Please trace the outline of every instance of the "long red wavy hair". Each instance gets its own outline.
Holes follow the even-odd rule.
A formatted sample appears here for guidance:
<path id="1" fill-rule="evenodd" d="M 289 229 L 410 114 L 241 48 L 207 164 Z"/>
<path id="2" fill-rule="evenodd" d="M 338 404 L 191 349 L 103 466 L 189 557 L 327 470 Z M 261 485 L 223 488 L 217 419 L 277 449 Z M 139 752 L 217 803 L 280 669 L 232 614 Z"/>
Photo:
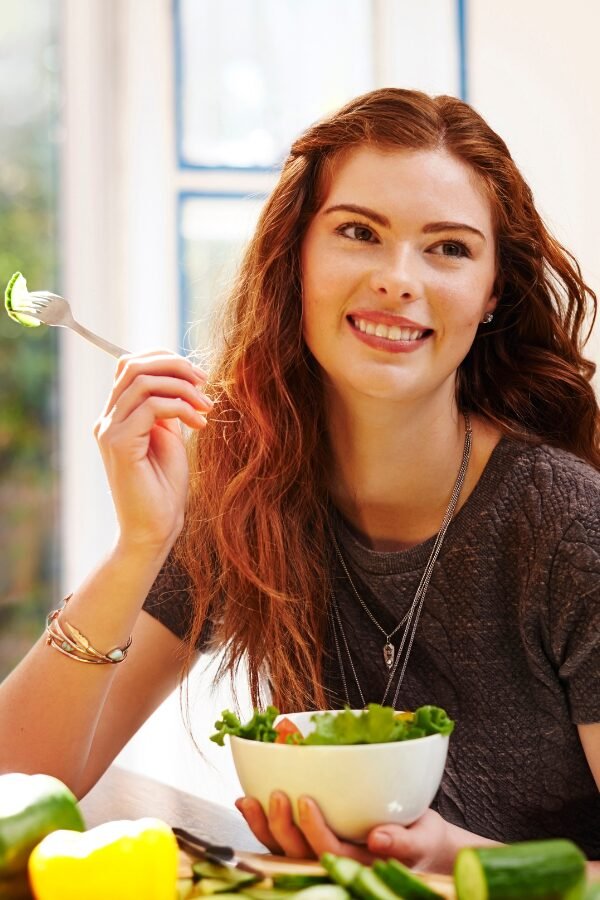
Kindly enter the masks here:
<path id="1" fill-rule="evenodd" d="M 322 707 L 326 700 L 321 678 L 329 592 L 326 559 L 328 502 L 325 412 L 319 371 L 302 338 L 300 247 L 309 222 L 322 203 L 337 160 L 358 146 L 417 150 L 444 149 L 476 171 L 490 199 L 496 232 L 498 269 L 494 326 L 482 328 L 457 374 L 458 407 L 479 413 L 505 431 L 566 448 L 600 469 L 597 405 L 590 380 L 596 367 L 582 356 L 585 327 L 592 325 L 597 302 L 572 255 L 549 234 L 534 205 L 532 195 L 503 141 L 470 106 L 455 98 L 389 88 L 365 94 L 307 130 L 294 143 L 248 247 L 226 309 L 223 343 L 210 375 L 216 401 L 212 426 L 190 440 L 191 479 L 185 527 L 174 549 L 174 560 L 189 574 L 195 597 L 194 619 L 189 634 L 189 667 L 205 618 L 210 617 L 216 642 L 225 648 L 220 674 L 234 674 L 245 659 L 253 703 L 264 702 L 264 677 L 268 677 L 274 702 L 283 710 Z"/>

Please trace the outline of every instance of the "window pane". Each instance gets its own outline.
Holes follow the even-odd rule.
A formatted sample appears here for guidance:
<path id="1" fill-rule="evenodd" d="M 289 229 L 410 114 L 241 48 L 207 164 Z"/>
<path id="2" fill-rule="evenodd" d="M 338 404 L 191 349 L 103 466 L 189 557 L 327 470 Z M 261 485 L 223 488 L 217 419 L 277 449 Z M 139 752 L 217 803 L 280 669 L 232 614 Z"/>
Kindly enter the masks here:
<path id="1" fill-rule="evenodd" d="M 245 0 L 179 0 L 177 29 L 179 58 L 180 160 L 183 165 L 239 167 L 269 167 L 280 163 L 295 135 L 319 117 L 373 86 L 372 33 L 372 6 L 370 0 Z M 339 23 L 343 22 L 343 40 L 339 39 Z"/>
<path id="2" fill-rule="evenodd" d="M 218 197 L 194 195 L 181 197 L 180 213 L 183 313 L 182 319 L 185 332 L 183 344 L 186 350 L 210 347 L 211 340 L 211 318 L 227 294 L 241 257 L 243 247 L 250 237 L 256 224 L 263 201 L 262 199 L 230 196 Z"/>
<path id="3" fill-rule="evenodd" d="M 57 370 L 56 333 L 45 327 L 25 330 L 2 314 L 0 318 L 0 553 L 0 678 L 8 673 L 39 634 L 58 582 L 55 523 L 57 510 L 55 392 Z M 51 0 L 12 0 L 3 4 L 0 26 L 0 160 L 0 281 L 3 289 L 14 270 L 22 271 L 32 289 L 41 289 L 56 283 L 56 112 L 58 104 L 58 87 L 56 35 L 58 3 Z"/>

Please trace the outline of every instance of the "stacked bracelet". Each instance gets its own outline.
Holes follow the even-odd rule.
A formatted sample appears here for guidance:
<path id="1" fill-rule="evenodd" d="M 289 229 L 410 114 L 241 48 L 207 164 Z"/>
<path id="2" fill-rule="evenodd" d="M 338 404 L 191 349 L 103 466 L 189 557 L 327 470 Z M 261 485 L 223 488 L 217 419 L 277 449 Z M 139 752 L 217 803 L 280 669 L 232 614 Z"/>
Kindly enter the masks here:
<path id="1" fill-rule="evenodd" d="M 126 658 L 128 649 L 132 641 L 131 635 L 124 647 L 117 647 L 105 654 L 95 649 L 84 635 L 74 626 L 66 620 L 62 624 L 57 621 L 59 615 L 73 595 L 69 594 L 65 599 L 62 607 L 53 611 L 48 615 L 46 626 L 47 644 L 63 654 L 82 663 L 93 664 L 115 664 L 121 662 Z"/>

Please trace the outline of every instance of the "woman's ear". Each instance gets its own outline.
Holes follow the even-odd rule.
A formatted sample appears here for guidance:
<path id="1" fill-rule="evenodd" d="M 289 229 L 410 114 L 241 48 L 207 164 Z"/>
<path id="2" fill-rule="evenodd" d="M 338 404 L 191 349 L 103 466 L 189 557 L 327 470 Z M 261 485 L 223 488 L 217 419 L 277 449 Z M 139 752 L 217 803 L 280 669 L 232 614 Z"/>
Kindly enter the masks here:
<path id="1" fill-rule="evenodd" d="M 481 323 L 485 325 L 490 324 L 493 319 L 498 300 L 496 296 L 492 295 L 489 299 L 486 305 L 481 319 Z"/>

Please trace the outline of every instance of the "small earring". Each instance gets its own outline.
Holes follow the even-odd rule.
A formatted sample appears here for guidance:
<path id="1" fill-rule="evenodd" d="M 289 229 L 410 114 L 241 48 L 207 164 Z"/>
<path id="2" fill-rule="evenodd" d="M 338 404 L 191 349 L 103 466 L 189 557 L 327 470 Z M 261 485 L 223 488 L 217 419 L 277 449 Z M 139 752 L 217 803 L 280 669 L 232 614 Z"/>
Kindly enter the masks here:
<path id="1" fill-rule="evenodd" d="M 482 322 L 484 324 L 489 324 L 493 321 L 494 315 L 493 317 L 493 313 L 489 312 L 484 315 Z"/>

